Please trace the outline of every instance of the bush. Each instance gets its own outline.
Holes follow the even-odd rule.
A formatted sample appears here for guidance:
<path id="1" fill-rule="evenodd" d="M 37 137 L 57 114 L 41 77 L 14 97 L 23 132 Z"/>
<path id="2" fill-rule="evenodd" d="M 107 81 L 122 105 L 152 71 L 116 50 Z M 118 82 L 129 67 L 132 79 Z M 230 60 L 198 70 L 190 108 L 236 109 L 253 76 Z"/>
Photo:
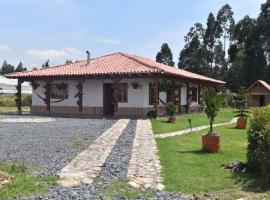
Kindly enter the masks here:
<path id="1" fill-rule="evenodd" d="M 26 95 L 22 96 L 22 106 L 29 106 L 29 108 L 32 104 L 32 96 L 30 95 Z"/>
<path id="2" fill-rule="evenodd" d="M 152 110 L 148 112 L 147 113 L 147 117 L 150 119 L 156 119 L 157 117 L 157 112 Z"/>
<path id="3" fill-rule="evenodd" d="M 256 173 L 264 177 L 268 180 L 270 180 L 270 125 L 270 106 L 266 106 L 268 107 L 258 108 L 253 110 L 252 112 L 253 116 L 250 123 L 250 127 L 248 131 L 248 148 L 247 157 L 248 163 L 251 169 Z"/>
<path id="4" fill-rule="evenodd" d="M 7 107 L 16 107 L 16 103 L 15 101 L 16 97 L 14 96 L 1 96 L 0 99 L 0 106 Z M 22 98 L 22 106 L 31 106 L 32 102 L 32 96 L 30 95 L 23 95 Z"/>
<path id="5" fill-rule="evenodd" d="M 13 96 L 1 96 L 0 99 L 0 106 L 7 107 L 14 107 L 16 106 L 15 97 Z"/>
<path id="6" fill-rule="evenodd" d="M 174 103 L 170 102 L 168 102 L 165 107 L 166 113 L 170 116 L 174 116 L 176 113 L 176 105 L 175 107 Z"/>

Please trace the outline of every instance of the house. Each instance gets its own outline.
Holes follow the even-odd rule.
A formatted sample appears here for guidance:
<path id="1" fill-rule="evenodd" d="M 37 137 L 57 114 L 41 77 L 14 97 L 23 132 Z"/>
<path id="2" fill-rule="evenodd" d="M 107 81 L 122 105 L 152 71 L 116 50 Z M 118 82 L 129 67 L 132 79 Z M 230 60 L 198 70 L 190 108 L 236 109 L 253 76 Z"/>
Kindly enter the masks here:
<path id="1" fill-rule="evenodd" d="M 87 51 L 88 55 L 87 60 L 83 61 L 79 61 L 71 63 L 43 69 L 35 69 L 31 71 L 8 74 L 7 78 L 19 78 L 17 104 L 20 112 L 20 84 L 24 81 L 30 81 L 33 87 L 31 112 L 41 114 L 46 113 L 55 114 L 101 116 L 101 115 L 122 116 L 138 116 L 145 117 L 148 111 L 154 110 L 162 114 L 165 102 L 172 101 L 177 105 L 178 112 L 184 112 L 189 101 L 194 101 L 200 103 L 200 96 L 201 92 L 204 87 L 215 87 L 225 82 L 217 80 L 183 70 L 161 64 L 149 59 L 125 53 L 116 53 L 91 59 L 89 59 L 90 55 Z M 158 86 L 161 81 L 169 81 L 170 83 L 169 92 L 159 91 Z"/>
<path id="2" fill-rule="evenodd" d="M 0 95 L 14 95 L 17 91 L 16 87 L 18 83 L 18 80 L 16 79 L 8 79 L 3 76 L 0 75 Z M 32 92 L 32 88 L 29 82 L 24 82 L 22 85 L 22 94 L 31 94 Z"/>
<path id="3" fill-rule="evenodd" d="M 266 81 L 261 80 L 257 80 L 256 82 L 251 85 L 248 89 L 248 92 L 251 98 L 251 103 L 250 101 L 251 106 L 256 107 L 261 107 L 266 105 L 270 103 L 270 85 L 265 82 Z"/>

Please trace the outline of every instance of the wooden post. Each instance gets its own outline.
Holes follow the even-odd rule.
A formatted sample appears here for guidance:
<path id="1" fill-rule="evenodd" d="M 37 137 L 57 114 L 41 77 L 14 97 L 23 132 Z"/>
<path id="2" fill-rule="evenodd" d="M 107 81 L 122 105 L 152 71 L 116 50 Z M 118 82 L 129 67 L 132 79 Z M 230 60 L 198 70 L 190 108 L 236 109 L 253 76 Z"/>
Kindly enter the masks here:
<path id="1" fill-rule="evenodd" d="M 82 114 L 83 110 L 83 82 L 85 82 L 80 80 L 76 86 L 76 87 L 78 90 L 77 94 L 74 96 L 78 98 L 76 104 L 77 102 L 79 112 Z"/>
<path id="2" fill-rule="evenodd" d="M 45 88 L 45 101 L 44 99 L 46 106 L 47 113 L 48 111 L 50 114 L 50 107 L 51 93 L 51 81 L 47 82 L 46 83 L 46 84 L 44 88 Z"/>
<path id="3" fill-rule="evenodd" d="M 18 83 L 16 87 L 17 91 L 17 93 L 15 94 L 17 98 L 15 100 L 17 108 L 17 113 L 20 114 L 22 113 L 22 107 L 21 109 L 22 105 L 21 92 L 21 86 L 23 82 L 21 79 L 18 79 Z"/>
<path id="4" fill-rule="evenodd" d="M 156 79 L 152 81 L 153 92 L 154 104 L 154 110 L 157 114 L 157 116 L 159 115 L 159 111 L 158 104 L 159 101 L 158 96 L 158 79 L 157 81 Z"/>
<path id="5" fill-rule="evenodd" d="M 178 111 L 180 114 L 182 110 L 181 105 L 181 94 L 182 96 L 181 91 L 181 87 L 182 87 L 180 83 L 178 90 L 179 90 L 179 98 L 178 107 Z"/>
<path id="6" fill-rule="evenodd" d="M 187 107 L 186 112 L 189 113 L 189 101 L 190 97 L 189 92 L 190 88 L 189 90 L 189 82 L 186 82 L 186 99 Z"/>
<path id="7" fill-rule="evenodd" d="M 202 84 L 198 83 L 198 104 L 201 104 L 201 85 Z"/>

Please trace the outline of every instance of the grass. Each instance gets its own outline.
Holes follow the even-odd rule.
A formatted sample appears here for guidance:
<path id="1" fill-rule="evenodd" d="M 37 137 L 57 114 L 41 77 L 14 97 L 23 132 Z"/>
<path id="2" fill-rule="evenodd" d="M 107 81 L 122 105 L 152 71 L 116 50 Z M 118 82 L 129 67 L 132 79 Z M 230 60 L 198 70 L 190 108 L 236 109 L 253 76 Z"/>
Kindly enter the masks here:
<path id="1" fill-rule="evenodd" d="M 0 106 L 0 114 L 12 112 L 17 112 L 17 107 L 6 107 Z M 22 111 L 25 112 L 29 112 L 30 111 L 30 107 L 24 106 L 26 107 L 22 107 Z"/>
<path id="2" fill-rule="evenodd" d="M 145 197 L 143 198 L 149 199 L 154 196 L 153 192 L 148 190 L 143 190 L 131 187 L 128 183 L 127 180 L 118 180 L 120 181 L 116 181 L 109 183 L 111 184 L 106 185 L 106 187 L 102 189 L 102 194 L 104 194 L 105 199 L 138 199 L 141 197 Z"/>
<path id="3" fill-rule="evenodd" d="M 23 164 L 16 164 L 8 165 L 8 166 L 2 163 L 0 165 L 0 171 L 2 171 L 6 172 L 15 177 L 11 182 L 1 188 L 0 189 L 0 199 L 11 199 L 23 196 L 27 196 L 37 194 L 44 193 L 48 192 L 48 188 L 50 185 L 54 185 L 58 179 L 57 177 L 51 176 L 37 177 L 31 176 L 29 175 L 30 171 L 30 170 L 26 168 Z"/>
<path id="4" fill-rule="evenodd" d="M 236 199 L 242 197 L 246 197 L 249 199 L 257 199 L 270 198 L 270 193 L 262 180 L 250 174 L 238 174 L 224 169 L 222 166 L 231 162 L 232 161 L 246 161 L 247 137 L 246 130 L 234 129 L 235 124 L 216 128 L 215 131 L 221 134 L 221 152 L 217 154 L 207 153 L 201 150 L 201 135 L 206 133 L 206 130 L 186 135 L 162 139 L 156 139 L 159 151 L 160 161 L 163 168 L 162 173 L 166 190 L 173 192 L 181 192 L 189 194 L 200 194 L 209 193 L 216 198 L 225 199 Z"/>
<path id="5" fill-rule="evenodd" d="M 195 127 L 205 125 L 209 125 L 209 122 L 207 116 L 202 111 L 201 113 L 197 113 L 185 114 L 177 116 L 176 121 L 175 123 L 169 123 L 167 117 L 162 117 L 158 119 L 153 119 L 151 120 L 153 131 L 155 134 L 159 134 L 173 132 L 182 130 L 190 128 L 189 125 L 188 119 L 191 119 L 192 123 L 192 127 Z M 235 115 L 235 114 L 232 109 L 222 109 L 218 114 L 216 118 L 215 123 L 222 123 L 230 121 Z"/>

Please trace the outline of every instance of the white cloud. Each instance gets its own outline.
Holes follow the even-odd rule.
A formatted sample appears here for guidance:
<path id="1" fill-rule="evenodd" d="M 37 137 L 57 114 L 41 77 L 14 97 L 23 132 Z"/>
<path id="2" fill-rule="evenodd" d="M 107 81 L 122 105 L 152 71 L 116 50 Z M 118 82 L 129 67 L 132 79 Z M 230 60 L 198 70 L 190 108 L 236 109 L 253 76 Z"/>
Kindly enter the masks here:
<path id="1" fill-rule="evenodd" d="M 82 53 L 78 50 L 73 48 L 68 47 L 63 49 L 57 50 L 53 49 L 47 50 L 30 50 L 26 51 L 26 53 L 29 57 L 34 58 L 38 58 L 42 60 L 49 59 L 61 58 L 73 56 L 81 54 Z"/>
<path id="2" fill-rule="evenodd" d="M 6 45 L 0 45 L 0 51 L 10 51 L 12 48 L 10 46 Z"/>
<path id="3" fill-rule="evenodd" d="M 100 43 L 105 44 L 119 45 L 120 44 L 120 40 L 119 39 L 111 38 L 102 38 L 98 40 Z"/>

